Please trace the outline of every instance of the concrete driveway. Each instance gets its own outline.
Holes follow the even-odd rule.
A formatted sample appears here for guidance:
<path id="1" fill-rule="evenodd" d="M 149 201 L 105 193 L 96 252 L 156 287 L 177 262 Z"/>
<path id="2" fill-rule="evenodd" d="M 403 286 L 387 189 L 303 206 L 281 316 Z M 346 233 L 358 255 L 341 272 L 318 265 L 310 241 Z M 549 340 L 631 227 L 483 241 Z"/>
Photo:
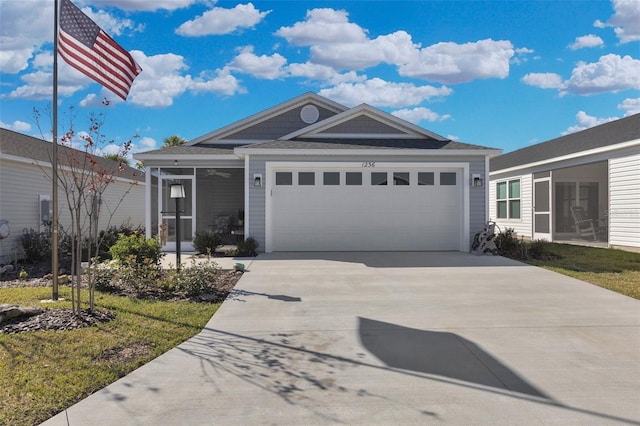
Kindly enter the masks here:
<path id="1" fill-rule="evenodd" d="M 580 281 L 506 259 L 457 253 L 279 253 L 259 256 L 202 333 L 48 421 L 47 425 L 188 425 L 439 424 L 550 424 L 567 425 L 640 424 L 640 302 Z"/>

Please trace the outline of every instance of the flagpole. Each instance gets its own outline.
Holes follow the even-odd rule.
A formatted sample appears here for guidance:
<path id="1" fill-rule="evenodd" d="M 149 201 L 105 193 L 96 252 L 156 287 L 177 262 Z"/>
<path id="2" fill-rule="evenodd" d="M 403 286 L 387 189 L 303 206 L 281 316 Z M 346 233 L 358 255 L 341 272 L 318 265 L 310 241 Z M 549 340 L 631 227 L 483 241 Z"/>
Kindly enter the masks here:
<path id="1" fill-rule="evenodd" d="M 52 130 L 53 134 L 52 165 L 52 219 L 51 223 L 52 235 L 51 245 L 52 261 L 52 300 L 58 300 L 58 209 L 58 157 L 57 153 L 58 137 L 58 87 L 57 89 L 58 74 L 58 0 L 54 0 L 54 43 L 53 66 L 53 123 Z"/>

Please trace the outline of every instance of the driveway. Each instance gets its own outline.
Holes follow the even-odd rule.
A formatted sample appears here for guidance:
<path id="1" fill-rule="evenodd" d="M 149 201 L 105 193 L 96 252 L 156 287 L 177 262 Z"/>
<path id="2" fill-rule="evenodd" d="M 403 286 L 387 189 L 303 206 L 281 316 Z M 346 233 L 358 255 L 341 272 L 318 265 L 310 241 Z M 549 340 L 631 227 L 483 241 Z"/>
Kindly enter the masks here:
<path id="1" fill-rule="evenodd" d="M 47 425 L 188 425 L 445 424 L 552 424 L 567 425 L 640 424 L 640 302 L 595 286 L 504 258 L 454 253 L 277 253 L 260 256 L 251 263 L 233 293 L 200 334 L 48 421 Z"/>

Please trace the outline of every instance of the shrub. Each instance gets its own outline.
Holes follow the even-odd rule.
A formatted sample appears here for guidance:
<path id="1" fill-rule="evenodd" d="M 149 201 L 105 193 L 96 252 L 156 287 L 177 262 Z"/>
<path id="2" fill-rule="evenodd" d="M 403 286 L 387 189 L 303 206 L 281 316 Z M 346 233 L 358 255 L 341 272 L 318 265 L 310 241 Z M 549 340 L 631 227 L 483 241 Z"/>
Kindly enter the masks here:
<path id="1" fill-rule="evenodd" d="M 140 227 L 134 227 L 129 224 L 124 224 L 119 227 L 112 226 L 105 230 L 100 231 L 98 238 L 101 242 L 98 254 L 98 258 L 101 260 L 108 260 L 112 258 L 110 251 L 110 249 L 117 241 L 120 235 L 130 236 L 135 234 L 144 235 L 144 229 Z M 91 253 L 95 253 L 94 249 Z M 93 247 L 95 247 L 94 243 Z"/>
<path id="2" fill-rule="evenodd" d="M 257 248 L 259 245 L 257 241 L 252 237 L 248 237 L 247 239 L 239 241 L 237 245 L 238 249 L 237 252 L 237 256 L 244 257 L 252 257 L 257 255 Z"/>
<path id="3" fill-rule="evenodd" d="M 113 281 L 116 273 L 116 269 L 107 264 L 100 264 L 93 268 L 93 277 L 95 289 L 101 291 L 112 291 L 116 288 Z"/>
<path id="4" fill-rule="evenodd" d="M 217 248 L 222 244 L 222 237 L 218 234 L 211 231 L 205 231 L 196 231 L 193 242 L 194 248 L 200 253 L 205 253 L 207 254 L 214 253 Z"/>
<path id="5" fill-rule="evenodd" d="M 109 250 L 113 258 L 124 265 L 138 264 L 139 265 L 150 262 L 157 267 L 163 255 L 159 242 L 155 239 L 146 240 L 144 236 L 140 234 L 127 235 L 121 234 L 116 242 Z"/>
<path id="6" fill-rule="evenodd" d="M 37 232 L 31 228 L 29 231 L 24 231 L 21 237 L 21 242 L 28 262 L 35 263 L 45 259 L 51 255 L 51 239 L 48 232 Z"/>
<path id="7" fill-rule="evenodd" d="M 515 258 L 519 258 L 522 254 L 523 249 L 522 245 L 522 241 L 517 238 L 517 234 L 513 228 L 507 228 L 498 234 L 497 234 L 494 241 L 498 249 L 499 254 L 506 257 Z"/>
<path id="8" fill-rule="evenodd" d="M 169 271 L 167 275 L 160 281 L 160 287 L 166 292 L 176 295 L 191 297 L 202 295 L 215 290 L 215 288 L 220 271 L 220 269 L 216 263 L 212 261 L 198 263 L 194 260 L 190 266 L 179 271 L 175 270 Z"/>

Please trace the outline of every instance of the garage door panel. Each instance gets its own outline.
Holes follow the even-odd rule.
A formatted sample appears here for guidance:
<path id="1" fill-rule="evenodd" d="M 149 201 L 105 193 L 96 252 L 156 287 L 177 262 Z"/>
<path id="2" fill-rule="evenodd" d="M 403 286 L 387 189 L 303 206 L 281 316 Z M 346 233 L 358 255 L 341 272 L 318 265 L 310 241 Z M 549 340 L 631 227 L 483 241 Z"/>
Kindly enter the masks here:
<path id="1" fill-rule="evenodd" d="M 321 185 L 322 179 L 316 178 L 316 186 L 289 185 L 285 186 L 274 186 L 271 193 L 271 249 L 276 251 L 295 250 L 305 251 L 364 250 L 458 250 L 461 224 L 461 185 L 433 185 L 419 186 L 415 184 L 406 186 L 392 185 L 372 186 L 368 177 L 363 176 L 363 185 L 345 186 L 343 173 L 340 186 Z"/>

